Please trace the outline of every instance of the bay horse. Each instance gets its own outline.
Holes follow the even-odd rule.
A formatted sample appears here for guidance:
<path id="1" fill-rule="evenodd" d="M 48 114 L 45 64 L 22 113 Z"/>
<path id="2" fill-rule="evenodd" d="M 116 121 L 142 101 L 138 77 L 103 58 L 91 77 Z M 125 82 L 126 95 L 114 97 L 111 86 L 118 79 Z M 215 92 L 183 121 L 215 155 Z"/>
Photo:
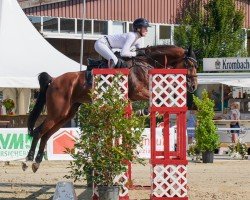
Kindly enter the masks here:
<path id="1" fill-rule="evenodd" d="M 40 88 L 36 103 L 28 118 L 28 126 L 29 134 L 33 137 L 31 147 L 26 158 L 26 161 L 33 161 L 36 147 L 39 140 L 41 138 L 39 149 L 32 167 L 33 172 L 36 172 L 43 158 L 45 146 L 49 138 L 69 120 L 73 118 L 81 103 L 87 102 L 91 103 L 90 93 L 91 85 L 88 84 L 85 76 L 87 71 L 80 71 L 76 72 L 69 72 L 53 79 L 47 72 L 42 72 L 38 77 Z M 131 101 L 140 100 L 149 100 L 149 81 L 148 70 L 154 68 L 166 68 L 164 67 L 179 69 L 188 69 L 187 80 L 187 87 L 188 91 L 193 92 L 197 89 L 197 78 L 196 71 L 198 66 L 195 55 L 191 48 L 187 50 L 176 46 L 166 45 L 159 45 L 157 46 L 144 48 L 145 52 L 145 55 L 136 57 L 127 61 L 129 66 L 130 71 L 128 83 L 129 89 L 129 98 Z M 34 129 L 37 120 L 45 105 L 47 108 L 47 117 L 39 126 Z M 23 161 L 22 166 L 23 170 L 27 169 L 27 163 Z"/>

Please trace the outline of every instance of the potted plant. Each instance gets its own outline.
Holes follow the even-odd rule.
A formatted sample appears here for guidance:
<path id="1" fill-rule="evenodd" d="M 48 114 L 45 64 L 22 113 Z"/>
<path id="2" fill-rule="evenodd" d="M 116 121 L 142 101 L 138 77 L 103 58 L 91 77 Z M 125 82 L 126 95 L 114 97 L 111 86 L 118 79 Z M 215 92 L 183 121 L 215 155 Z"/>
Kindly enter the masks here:
<path id="1" fill-rule="evenodd" d="M 235 159 L 241 158 L 243 161 L 243 159 L 247 159 L 248 157 L 248 148 L 246 143 L 243 143 L 241 139 L 238 139 L 236 143 L 231 144 L 228 146 L 229 150 L 229 155 L 233 158 L 237 158 Z"/>
<path id="2" fill-rule="evenodd" d="M 189 156 L 191 157 L 193 161 L 198 162 L 200 162 L 201 158 L 201 154 L 200 150 L 197 145 L 197 143 L 194 139 L 192 143 L 188 145 L 188 151 L 187 149 L 188 156 Z"/>
<path id="3" fill-rule="evenodd" d="M 126 171 L 127 164 L 123 161 L 135 161 L 143 162 L 137 156 L 136 148 L 141 144 L 142 139 L 141 135 L 144 129 L 144 117 L 139 117 L 132 114 L 130 117 L 125 117 L 125 109 L 128 105 L 128 100 L 120 98 L 120 93 L 118 85 L 118 78 L 114 78 L 113 85 L 109 87 L 102 97 L 94 100 L 92 104 L 86 103 L 82 105 L 79 112 L 79 116 L 81 133 L 80 138 L 75 145 L 75 151 L 72 151 L 72 155 L 75 160 L 71 162 L 70 166 L 71 170 L 71 178 L 78 180 L 82 178 L 89 179 L 89 172 L 93 170 L 93 181 L 95 185 L 97 185 L 100 199 L 118 199 L 118 188 L 114 180 L 116 176 L 121 174 Z M 92 91 L 90 95 L 95 99 L 95 91 Z M 113 196 L 115 192 L 116 197 Z"/>
<path id="4" fill-rule="evenodd" d="M 206 90 L 203 90 L 201 99 L 193 95 L 193 99 L 195 104 L 197 108 L 197 125 L 195 129 L 195 137 L 197 144 L 197 146 L 202 153 L 202 157 L 203 163 L 213 163 L 214 154 L 214 150 L 219 147 L 219 136 L 216 132 L 217 129 L 213 121 L 214 115 L 215 115 L 214 110 L 214 101 L 210 99 L 209 100 L 208 94 Z"/>
<path id="5" fill-rule="evenodd" d="M 4 106 L 6 110 L 6 114 L 12 114 L 12 111 L 15 106 L 14 101 L 12 100 L 13 99 L 7 98 L 3 100 L 3 106 Z"/>

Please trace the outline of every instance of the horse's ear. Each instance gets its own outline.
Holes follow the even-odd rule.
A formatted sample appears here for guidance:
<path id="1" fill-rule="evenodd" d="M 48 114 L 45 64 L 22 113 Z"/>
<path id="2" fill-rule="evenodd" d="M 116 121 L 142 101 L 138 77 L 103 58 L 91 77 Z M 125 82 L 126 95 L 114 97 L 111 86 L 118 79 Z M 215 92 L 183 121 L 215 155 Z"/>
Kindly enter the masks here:
<path id="1" fill-rule="evenodd" d="M 190 45 L 188 49 L 188 55 L 190 56 L 191 55 L 193 50 L 192 45 Z"/>
<path id="2" fill-rule="evenodd" d="M 199 56 L 201 54 L 202 50 L 200 49 L 196 49 L 198 50 L 194 50 L 194 54 L 197 56 Z"/>

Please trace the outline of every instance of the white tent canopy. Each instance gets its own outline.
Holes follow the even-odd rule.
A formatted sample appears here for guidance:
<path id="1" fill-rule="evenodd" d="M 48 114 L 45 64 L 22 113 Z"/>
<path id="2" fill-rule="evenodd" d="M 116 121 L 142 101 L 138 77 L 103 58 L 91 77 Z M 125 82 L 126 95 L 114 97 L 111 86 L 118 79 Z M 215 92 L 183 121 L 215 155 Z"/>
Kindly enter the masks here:
<path id="1" fill-rule="evenodd" d="M 198 73 L 198 83 L 201 84 L 223 84 L 231 86 L 242 87 L 250 87 L 250 73 Z"/>
<path id="2" fill-rule="evenodd" d="M 74 71 L 78 71 L 80 68 L 80 64 L 70 59 L 58 51 L 45 40 L 34 27 L 24 13 L 16 0 L 0 0 L 0 87 L 5 88 L 38 88 L 39 86 L 37 79 L 38 74 L 44 71 L 55 77 L 67 72 Z"/>

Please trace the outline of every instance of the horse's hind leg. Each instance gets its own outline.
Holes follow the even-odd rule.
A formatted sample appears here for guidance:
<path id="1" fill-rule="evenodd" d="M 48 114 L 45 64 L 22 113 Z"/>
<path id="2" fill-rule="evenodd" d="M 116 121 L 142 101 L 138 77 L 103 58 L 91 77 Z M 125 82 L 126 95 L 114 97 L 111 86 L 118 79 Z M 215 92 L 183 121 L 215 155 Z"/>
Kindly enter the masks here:
<path id="1" fill-rule="evenodd" d="M 44 150 L 48 140 L 51 136 L 65 124 L 68 120 L 72 119 L 77 111 L 80 104 L 76 103 L 70 109 L 69 113 L 60 121 L 54 124 L 54 126 L 45 133 L 42 137 L 40 143 L 39 149 L 37 155 L 35 159 L 35 163 L 32 164 L 32 169 L 34 173 L 38 170 L 39 166 L 42 161 L 44 154 Z"/>
<path id="2" fill-rule="evenodd" d="M 26 161 L 32 161 L 34 160 L 34 156 L 36 147 L 39 140 L 39 132 L 41 132 L 44 121 L 43 123 L 36 128 L 35 127 L 34 134 L 32 141 L 31 147 L 28 154 L 26 158 Z"/>
<path id="3" fill-rule="evenodd" d="M 38 142 L 40 138 L 39 137 L 39 132 L 41 132 L 43 125 L 44 121 L 43 123 L 36 128 L 35 127 L 34 134 L 34 135 L 32 139 L 31 147 L 26 158 L 26 161 L 24 162 L 22 162 L 22 168 L 24 172 L 28 167 L 27 162 L 32 161 L 34 160 L 35 150 Z"/>

